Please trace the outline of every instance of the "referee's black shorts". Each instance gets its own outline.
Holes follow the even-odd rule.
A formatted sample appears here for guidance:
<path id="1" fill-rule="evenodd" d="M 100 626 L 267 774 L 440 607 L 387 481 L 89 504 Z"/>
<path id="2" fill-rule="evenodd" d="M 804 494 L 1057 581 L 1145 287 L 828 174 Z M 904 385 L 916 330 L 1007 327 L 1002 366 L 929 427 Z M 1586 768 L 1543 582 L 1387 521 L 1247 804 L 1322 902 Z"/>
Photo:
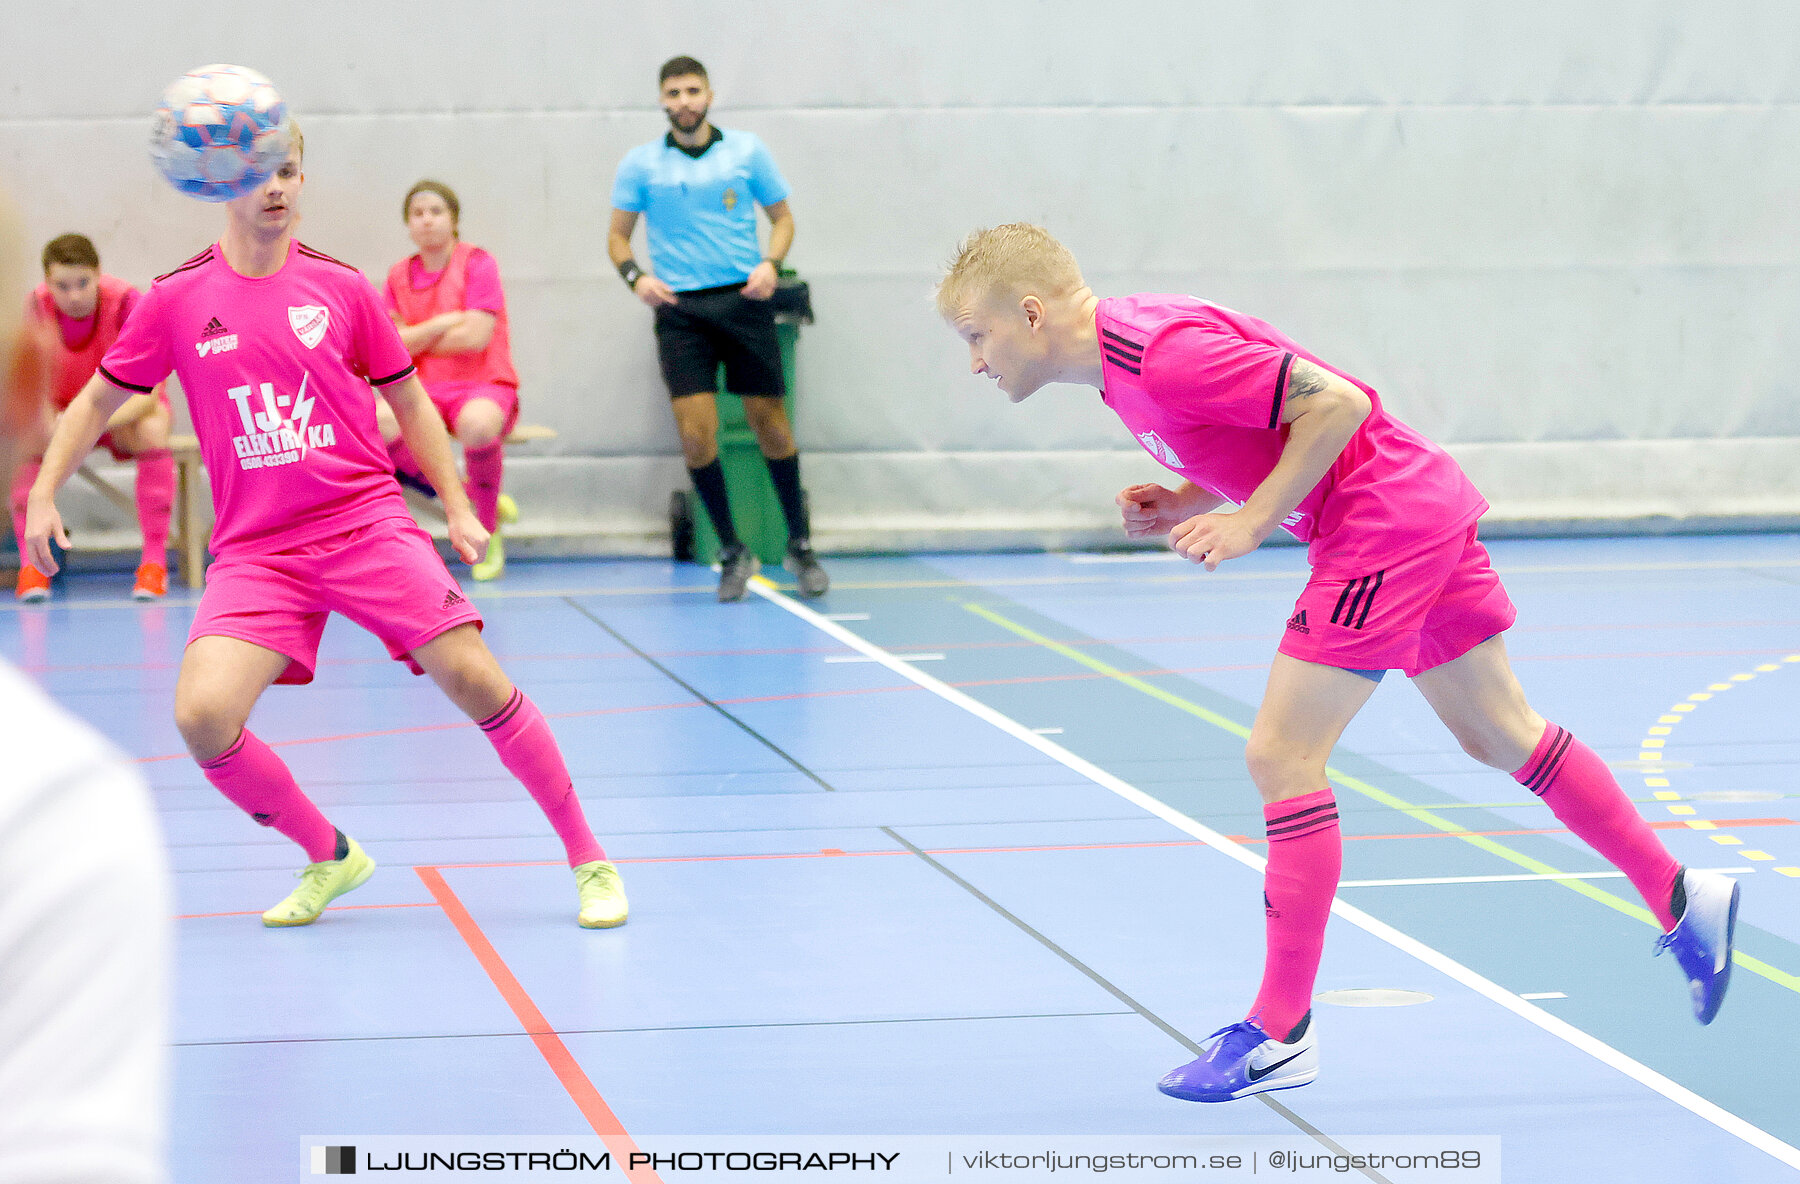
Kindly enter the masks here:
<path id="1" fill-rule="evenodd" d="M 671 398 L 718 390 L 718 365 L 725 366 L 725 390 L 743 396 L 781 396 L 787 394 L 771 304 L 743 296 L 742 284 L 677 293 L 678 304 L 656 308 L 655 330 L 661 367 Z"/>

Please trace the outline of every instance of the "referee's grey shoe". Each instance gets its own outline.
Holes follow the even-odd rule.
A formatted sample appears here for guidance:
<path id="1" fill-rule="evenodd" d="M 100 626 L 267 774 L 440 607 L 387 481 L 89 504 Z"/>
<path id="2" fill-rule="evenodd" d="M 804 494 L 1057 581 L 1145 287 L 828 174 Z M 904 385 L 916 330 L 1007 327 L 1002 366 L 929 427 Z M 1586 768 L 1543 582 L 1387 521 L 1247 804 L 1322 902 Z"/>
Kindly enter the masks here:
<path id="1" fill-rule="evenodd" d="M 721 549 L 719 554 L 720 576 L 716 597 L 720 603 L 739 601 L 745 597 L 749 582 L 760 570 L 759 558 L 741 543 Z"/>
<path id="2" fill-rule="evenodd" d="M 822 595 L 830 588 L 830 578 L 818 561 L 810 541 L 806 539 L 796 539 L 789 543 L 783 566 L 794 575 L 799 592 L 804 598 L 815 598 Z"/>

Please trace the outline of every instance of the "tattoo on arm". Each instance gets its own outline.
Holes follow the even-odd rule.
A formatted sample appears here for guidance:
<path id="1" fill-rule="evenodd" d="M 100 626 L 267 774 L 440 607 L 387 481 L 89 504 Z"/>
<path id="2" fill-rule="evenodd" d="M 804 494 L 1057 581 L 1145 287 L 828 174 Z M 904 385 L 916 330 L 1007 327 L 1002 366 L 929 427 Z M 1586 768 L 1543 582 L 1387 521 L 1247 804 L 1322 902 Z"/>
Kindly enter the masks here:
<path id="1" fill-rule="evenodd" d="M 1330 385 L 1330 377 L 1318 367 L 1296 356 L 1289 371 L 1285 402 L 1290 405 L 1322 392 Z"/>

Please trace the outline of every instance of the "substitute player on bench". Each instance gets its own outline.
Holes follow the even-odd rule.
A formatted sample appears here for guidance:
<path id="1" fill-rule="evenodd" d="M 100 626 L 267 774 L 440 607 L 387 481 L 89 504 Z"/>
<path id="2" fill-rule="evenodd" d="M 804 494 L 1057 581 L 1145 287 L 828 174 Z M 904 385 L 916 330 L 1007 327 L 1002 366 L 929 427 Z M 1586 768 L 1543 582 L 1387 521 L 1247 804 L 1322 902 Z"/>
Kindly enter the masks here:
<path id="1" fill-rule="evenodd" d="M 91 240 L 81 234 L 66 234 L 49 241 L 42 253 L 44 280 L 27 300 L 26 319 L 49 330 L 48 339 L 54 343 L 49 401 L 39 422 L 26 426 L 28 453 L 18 466 L 12 486 L 11 507 L 21 558 L 16 597 L 28 603 L 49 598 L 50 578 L 31 564 L 24 553 L 25 503 L 56 416 L 62 413 L 92 376 L 105 352 L 112 346 L 141 297 L 136 287 L 102 272 L 98 254 Z M 114 413 L 98 443 L 120 461 L 135 460 L 135 498 L 143 547 L 132 590 L 135 600 L 157 600 L 167 593 L 167 545 L 176 480 L 175 465 L 170 449 L 171 407 L 164 387 L 159 383 L 151 392 L 135 394 Z"/>

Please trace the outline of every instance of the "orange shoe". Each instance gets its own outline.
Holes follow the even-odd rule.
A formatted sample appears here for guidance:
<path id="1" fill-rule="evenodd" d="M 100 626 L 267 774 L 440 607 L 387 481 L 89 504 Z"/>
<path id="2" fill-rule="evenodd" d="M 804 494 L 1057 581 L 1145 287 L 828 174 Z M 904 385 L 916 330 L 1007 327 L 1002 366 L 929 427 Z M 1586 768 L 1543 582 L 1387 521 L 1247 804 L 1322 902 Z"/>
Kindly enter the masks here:
<path id="1" fill-rule="evenodd" d="M 143 563 L 137 570 L 134 586 L 131 595 L 134 600 L 143 601 L 151 601 L 163 598 L 167 593 L 167 574 L 166 565 L 159 563 Z"/>
<path id="2" fill-rule="evenodd" d="M 25 564 L 20 567 L 16 588 L 16 597 L 20 602 L 31 603 L 44 601 L 50 597 L 51 585 L 50 577 L 45 575 L 29 564 Z"/>

